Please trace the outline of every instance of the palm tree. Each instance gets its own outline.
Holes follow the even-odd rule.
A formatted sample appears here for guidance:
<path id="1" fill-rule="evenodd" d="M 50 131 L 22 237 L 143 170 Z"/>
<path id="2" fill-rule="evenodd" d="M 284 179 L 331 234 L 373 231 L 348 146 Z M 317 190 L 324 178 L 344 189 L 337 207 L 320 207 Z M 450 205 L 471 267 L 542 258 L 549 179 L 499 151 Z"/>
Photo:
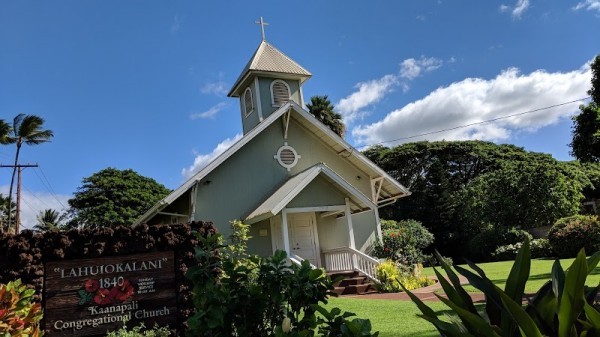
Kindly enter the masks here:
<path id="1" fill-rule="evenodd" d="M 0 144 L 9 144 L 8 139 L 8 138 L 10 135 L 10 131 L 11 129 L 9 124 L 4 121 L 5 120 L 0 119 Z"/>
<path id="2" fill-rule="evenodd" d="M 12 197 L 12 193 L 14 185 L 15 176 L 18 169 L 18 160 L 21 148 L 24 143 L 28 145 L 37 145 L 49 141 L 53 136 L 53 132 L 50 130 L 43 130 L 42 128 L 44 121 L 41 117 L 33 115 L 18 114 L 13 120 L 13 124 L 10 127 L 10 131 L 6 139 L 6 144 L 16 144 L 17 149 L 16 151 L 13 171 L 9 191 L 9 201 Z M 11 221 L 11 215 L 9 212 L 8 224 L 10 227 Z M 15 226 L 15 231 L 18 232 L 18 222 Z"/>
<path id="3" fill-rule="evenodd" d="M 33 228 L 34 230 L 41 231 L 50 231 L 60 230 L 65 227 L 64 222 L 66 218 L 67 214 L 65 213 L 61 213 L 53 209 L 46 209 L 39 212 L 36 217 L 37 223 Z"/>
<path id="4" fill-rule="evenodd" d="M 344 139 L 346 128 L 342 120 L 342 115 L 334 111 L 335 107 L 329 100 L 327 95 L 321 96 L 317 95 L 310 98 L 310 103 L 306 105 L 310 113 L 327 126 L 334 132 Z"/>
<path id="5" fill-rule="evenodd" d="M 11 201 L 9 197 L 4 197 L 0 192 L 0 232 L 2 232 L 7 229 L 8 229 L 8 223 L 9 213 L 13 215 L 15 215 L 14 214 L 16 210 L 16 205 L 15 203 Z M 10 212 L 7 207 L 10 202 Z"/>

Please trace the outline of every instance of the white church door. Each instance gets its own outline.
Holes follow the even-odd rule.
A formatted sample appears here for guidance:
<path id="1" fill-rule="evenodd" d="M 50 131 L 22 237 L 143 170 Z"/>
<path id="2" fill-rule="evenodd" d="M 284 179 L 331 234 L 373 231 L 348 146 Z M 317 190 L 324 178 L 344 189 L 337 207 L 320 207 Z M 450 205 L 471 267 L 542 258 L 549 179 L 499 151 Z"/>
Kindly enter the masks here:
<path id="1" fill-rule="evenodd" d="M 308 261 L 319 268 L 321 266 L 318 245 L 318 238 L 316 226 L 316 219 L 314 213 L 292 213 L 287 216 L 288 220 L 290 241 L 290 248 L 292 253 Z"/>

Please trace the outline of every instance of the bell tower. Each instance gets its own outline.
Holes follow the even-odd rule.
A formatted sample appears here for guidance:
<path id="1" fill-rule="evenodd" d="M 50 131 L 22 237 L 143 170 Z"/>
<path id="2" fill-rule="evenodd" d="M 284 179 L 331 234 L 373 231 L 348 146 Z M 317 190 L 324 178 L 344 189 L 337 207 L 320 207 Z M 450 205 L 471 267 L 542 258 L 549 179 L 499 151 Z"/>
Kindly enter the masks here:
<path id="1" fill-rule="evenodd" d="M 229 92 L 227 96 L 239 98 L 244 135 L 272 113 L 289 101 L 293 101 L 300 105 L 303 103 L 302 84 L 313 75 L 282 52 L 266 41 L 264 30 L 266 24 L 261 17 L 257 23 L 261 25 L 262 41 Z"/>

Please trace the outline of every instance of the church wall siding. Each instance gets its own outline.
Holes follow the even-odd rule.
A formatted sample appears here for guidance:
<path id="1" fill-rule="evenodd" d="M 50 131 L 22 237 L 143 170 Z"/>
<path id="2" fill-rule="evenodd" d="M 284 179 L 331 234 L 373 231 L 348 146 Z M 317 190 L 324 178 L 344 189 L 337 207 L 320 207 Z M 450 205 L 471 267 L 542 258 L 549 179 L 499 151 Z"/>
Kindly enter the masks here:
<path id="1" fill-rule="evenodd" d="M 317 163 L 322 162 L 332 169 L 349 183 L 359 190 L 366 196 L 371 198 L 371 190 L 369 177 L 348 162 L 330 148 L 325 145 L 319 140 L 296 122 L 292 120 L 289 122 L 293 125 L 288 132 L 288 144 L 296 149 L 301 158 L 297 166 L 291 169 L 291 175 L 296 174 L 312 166 Z M 356 177 L 361 176 L 360 181 Z"/>
<path id="2" fill-rule="evenodd" d="M 281 123 L 274 123 L 252 140 L 204 178 L 198 188 L 197 201 L 195 219 L 202 219 L 206 221 L 212 221 L 219 230 L 226 238 L 230 233 L 229 222 L 236 219 L 243 219 L 249 212 L 260 204 L 273 190 L 287 179 L 288 173 L 286 169 L 278 165 L 273 157 L 277 150 L 282 144 L 281 139 Z M 207 185 L 205 181 L 211 181 Z"/>
<path id="3" fill-rule="evenodd" d="M 345 195 L 340 192 L 337 187 L 328 182 L 325 178 L 319 176 L 314 180 L 288 204 L 288 207 L 315 207 L 324 206 L 345 205 Z"/>

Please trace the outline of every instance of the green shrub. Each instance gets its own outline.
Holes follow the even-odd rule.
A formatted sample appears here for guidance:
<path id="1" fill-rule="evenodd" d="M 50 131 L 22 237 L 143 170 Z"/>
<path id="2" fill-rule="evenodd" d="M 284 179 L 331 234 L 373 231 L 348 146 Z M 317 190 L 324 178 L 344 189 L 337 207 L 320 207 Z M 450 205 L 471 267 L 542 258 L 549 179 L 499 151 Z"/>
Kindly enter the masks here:
<path id="1" fill-rule="evenodd" d="M 439 315 L 408 290 L 406 291 L 422 313 L 422 317 L 433 324 L 442 336 L 450 337 L 467 336 L 480 337 L 523 336 L 540 337 L 544 336 L 569 337 L 585 337 L 598 336 L 600 329 L 600 312 L 593 305 L 599 288 L 585 286 L 586 277 L 593 271 L 600 261 L 600 253 L 596 253 L 587 260 L 583 248 L 577 255 L 571 266 L 565 271 L 557 259 L 554 263 L 551 273 L 551 280 L 544 284 L 536 294 L 527 301 L 527 305 L 523 307 L 523 298 L 525 285 L 529 277 L 531 262 L 529 241 L 525 240 L 509 273 L 504 291 L 494 284 L 477 265 L 469 263 L 470 269 L 454 266 L 454 270 L 442 263 L 443 268 L 448 276 L 448 280 L 444 279 L 436 269 L 435 271 L 447 297 L 434 294 L 457 315 L 458 319 L 448 321 L 440 319 Z M 485 302 L 483 310 L 477 308 L 469 295 L 462 286 L 456 272 L 467 278 L 470 284 L 485 294 Z"/>
<path id="2" fill-rule="evenodd" d="M 43 315 L 40 303 L 34 303 L 33 297 L 35 290 L 29 289 L 21 283 L 21 280 L 15 280 L 5 285 L 0 283 L 0 336 L 23 337 L 34 337 L 41 336 L 42 333 L 39 325 Z"/>
<path id="3" fill-rule="evenodd" d="M 555 255 L 550 244 L 548 239 L 535 239 L 531 241 L 531 258 L 543 258 L 552 257 Z M 492 257 L 494 260 L 501 261 L 513 260 L 516 256 L 519 249 L 522 247 L 523 243 L 519 241 L 519 243 L 508 245 L 504 245 L 499 247 L 492 253 Z"/>
<path id="4" fill-rule="evenodd" d="M 119 330 L 110 332 L 105 337 L 167 337 L 171 336 L 170 330 L 166 327 L 162 327 L 156 326 L 151 329 L 147 329 L 143 323 L 131 329 L 129 329 L 125 326 Z"/>
<path id="5" fill-rule="evenodd" d="M 492 260 L 493 254 L 498 247 L 508 245 L 513 245 L 524 242 L 526 239 L 531 240 L 532 238 L 531 234 L 524 230 L 513 228 L 495 227 L 489 226 L 474 237 L 469 243 L 469 258 L 476 261 L 487 261 Z"/>
<path id="6" fill-rule="evenodd" d="M 290 263 L 285 252 L 279 251 L 269 258 L 262 258 L 246 254 L 243 244 L 235 248 L 223 246 L 220 234 L 205 238 L 198 237 L 201 248 L 196 249 L 197 264 L 189 269 L 187 275 L 194 285 L 194 302 L 196 309 L 195 314 L 187 321 L 188 325 L 187 335 L 197 337 L 217 337 L 314 336 L 317 330 L 322 331 L 323 336 L 365 337 L 378 335 L 370 333 L 370 324 L 368 320 L 346 319 L 353 314 L 343 313 L 337 309 L 329 312 L 319 305 L 327 303 L 328 296 L 333 294 L 333 283 L 322 269 L 313 269 L 308 261 L 302 261 L 301 265 Z M 247 240 L 247 226 L 234 221 L 230 242 L 243 242 Z M 328 312 L 327 319 L 318 319 L 317 312 Z M 210 254 L 216 249 L 223 251 L 221 255 Z"/>
<path id="7" fill-rule="evenodd" d="M 576 215 L 574 216 L 559 219 L 552 227 L 548 234 L 548 238 L 554 252 L 561 258 L 571 257 L 575 256 L 580 249 L 585 248 L 586 251 L 596 251 L 600 250 L 600 223 L 598 216 L 588 215 Z"/>
<path id="8" fill-rule="evenodd" d="M 391 292 L 398 292 L 403 291 L 400 282 L 407 289 L 411 290 L 433 284 L 435 281 L 421 275 L 422 265 L 418 264 L 413 268 L 404 267 L 391 260 L 386 260 L 378 265 L 376 269 L 376 276 L 379 281 L 375 286 L 378 291 L 386 293 Z"/>
<path id="9" fill-rule="evenodd" d="M 381 223 L 383 239 L 382 237 L 383 244 L 378 242 L 374 245 L 373 250 L 374 255 L 380 258 L 390 259 L 403 265 L 413 265 L 424 262 L 425 258 L 422 250 L 429 246 L 433 242 L 434 238 L 432 234 L 419 222 L 415 220 L 403 220 L 398 222 L 390 220 L 382 220 Z"/>

